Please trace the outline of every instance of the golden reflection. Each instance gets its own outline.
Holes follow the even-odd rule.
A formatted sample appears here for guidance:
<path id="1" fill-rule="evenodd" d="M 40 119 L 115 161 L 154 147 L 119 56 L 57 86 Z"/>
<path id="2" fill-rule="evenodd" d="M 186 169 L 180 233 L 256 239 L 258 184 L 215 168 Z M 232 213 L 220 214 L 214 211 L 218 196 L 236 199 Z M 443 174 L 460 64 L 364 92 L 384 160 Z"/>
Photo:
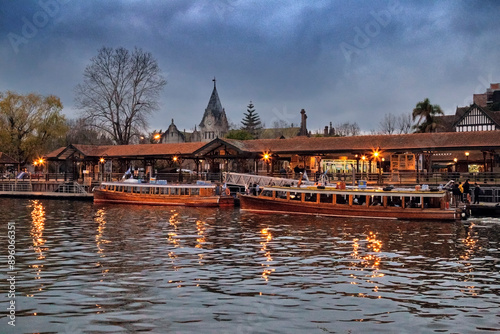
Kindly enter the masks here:
<path id="1" fill-rule="evenodd" d="M 196 224 L 196 225 L 198 237 L 197 240 L 196 238 L 197 244 L 194 246 L 199 249 L 203 249 L 203 246 L 206 241 L 205 232 L 206 234 L 206 222 L 197 219 Z M 199 253 L 198 256 L 198 263 L 203 266 L 204 255 L 203 253 Z"/>
<path id="2" fill-rule="evenodd" d="M 30 233 L 32 238 L 33 244 L 33 249 L 38 255 L 37 259 L 40 260 L 45 258 L 43 251 L 48 249 L 42 247 L 47 240 L 43 238 L 43 234 L 45 227 L 45 210 L 42 204 L 38 200 L 34 200 L 31 205 L 30 205 L 32 209 L 31 213 L 32 223 L 32 227 Z"/>
<path id="3" fill-rule="evenodd" d="M 103 249 L 102 245 L 110 242 L 110 241 L 103 238 L 104 233 L 106 226 L 105 215 L 105 211 L 104 209 L 100 209 L 95 213 L 94 220 L 97 224 L 98 222 L 97 229 L 95 239 L 98 250 L 98 254 L 101 254 L 100 257 L 104 257 L 106 256 L 101 253 L 103 253 Z"/>
<path id="4" fill-rule="evenodd" d="M 175 248 L 179 247 L 180 245 L 179 239 L 177 238 L 178 234 L 176 232 L 178 228 L 177 224 L 179 223 L 178 219 L 179 213 L 172 210 L 171 213 L 172 214 L 169 219 L 169 225 L 172 227 L 173 231 L 169 232 L 168 233 L 167 241 Z M 176 272 L 179 268 L 179 267 L 175 265 L 176 260 L 178 256 L 175 252 L 171 251 L 167 253 L 172 263 L 172 267 Z"/>
<path id="5" fill-rule="evenodd" d="M 479 246 L 478 243 L 478 239 L 474 235 L 473 230 L 475 225 L 472 221 L 468 228 L 466 237 L 460 240 L 464 248 L 464 252 L 459 257 L 463 262 L 463 266 L 459 271 L 469 273 L 471 274 L 464 276 L 464 281 L 467 282 L 474 283 L 474 277 L 473 273 L 474 269 L 473 265 L 468 261 L 474 257 L 474 253 Z M 475 285 L 469 285 L 460 290 L 461 292 L 469 294 L 473 296 L 477 296 L 477 290 Z"/>
<path id="6" fill-rule="evenodd" d="M 459 256 L 461 260 L 468 260 L 472 257 L 477 245 L 477 240 L 473 235 L 473 229 L 475 225 L 472 221 L 467 231 L 467 235 L 464 239 L 460 240 L 463 244 L 464 248 L 464 253 Z"/>
<path id="7" fill-rule="evenodd" d="M 352 278 L 351 284 L 359 284 L 358 279 L 366 279 L 366 282 L 371 283 L 375 283 L 371 278 L 383 277 L 384 274 L 378 272 L 380 268 L 381 257 L 377 254 L 381 252 L 383 244 L 381 240 L 377 238 L 377 234 L 370 231 L 365 239 L 366 245 L 366 252 L 363 253 L 362 244 L 358 238 L 353 238 L 353 249 L 351 255 L 353 259 L 358 260 L 351 262 L 354 271 L 361 271 L 369 270 L 369 275 L 357 275 L 353 273 L 349 276 Z M 372 290 L 373 292 L 378 293 L 379 287 L 375 285 Z M 366 297 L 366 294 L 359 294 L 360 297 Z M 377 297 L 381 299 L 381 296 Z"/>
<path id="8" fill-rule="evenodd" d="M 33 245 L 33 249 L 37 255 L 36 260 L 44 260 L 45 258 L 44 251 L 48 251 L 48 247 L 43 247 L 47 240 L 43 238 L 43 233 L 45 229 L 45 207 L 37 200 L 33 200 L 29 206 L 32 209 L 31 214 L 32 224 L 30 232 L 30 237 L 31 235 Z M 29 266 L 36 271 L 35 276 L 35 280 L 41 279 L 41 273 L 44 266 L 43 264 L 32 264 Z M 43 285 L 37 290 L 39 291 L 43 291 Z M 31 294 L 26 297 L 32 297 L 35 295 Z"/>
<path id="9" fill-rule="evenodd" d="M 170 243 L 175 247 L 179 247 L 179 240 L 177 239 L 177 235 L 178 235 L 175 231 L 177 230 L 178 218 L 179 213 L 175 212 L 173 212 L 173 213 L 169 219 L 169 225 L 173 227 L 174 231 L 175 232 L 168 232 L 168 236 L 167 239 L 169 243 Z"/>
<path id="10" fill-rule="evenodd" d="M 267 250 L 267 245 L 272 239 L 272 234 L 266 229 L 262 229 L 261 232 L 261 237 L 265 240 L 261 242 L 260 243 L 261 247 L 261 251 L 263 251 L 266 258 L 266 262 L 270 262 L 273 261 L 270 250 L 268 248 Z M 264 263 L 262 264 L 261 264 L 264 268 L 261 276 L 265 279 L 266 283 L 269 279 L 269 275 L 276 270 L 274 268 L 270 268 L 270 264 L 268 263 Z"/>
<path id="11" fill-rule="evenodd" d="M 197 243 L 195 247 L 198 248 L 203 248 L 203 245 L 206 241 L 205 234 L 206 228 L 206 224 L 204 221 L 198 220 L 196 222 L 197 233 L 199 237 L 196 239 Z"/>

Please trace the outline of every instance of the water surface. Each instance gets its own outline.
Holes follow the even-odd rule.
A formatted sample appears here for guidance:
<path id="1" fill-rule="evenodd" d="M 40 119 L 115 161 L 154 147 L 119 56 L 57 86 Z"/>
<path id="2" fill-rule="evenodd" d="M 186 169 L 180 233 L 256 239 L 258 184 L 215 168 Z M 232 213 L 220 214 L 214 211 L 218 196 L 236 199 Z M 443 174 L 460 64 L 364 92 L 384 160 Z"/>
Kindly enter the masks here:
<path id="1" fill-rule="evenodd" d="M 350 333 L 490 333 L 500 330 L 500 219 L 484 218 L 455 223 L 425 222 L 247 214 L 235 209 L 215 209 L 114 205 L 106 206 L 83 202 L 38 200 L 0 199 L 0 232 L 2 269 L 0 279 L 7 282 L 7 221 L 16 222 L 16 327 L 8 326 L 6 316 L 0 322 L 0 332 L 17 333 Z M 7 283 L 2 283 L 0 302 L 4 311 L 8 305 Z"/>

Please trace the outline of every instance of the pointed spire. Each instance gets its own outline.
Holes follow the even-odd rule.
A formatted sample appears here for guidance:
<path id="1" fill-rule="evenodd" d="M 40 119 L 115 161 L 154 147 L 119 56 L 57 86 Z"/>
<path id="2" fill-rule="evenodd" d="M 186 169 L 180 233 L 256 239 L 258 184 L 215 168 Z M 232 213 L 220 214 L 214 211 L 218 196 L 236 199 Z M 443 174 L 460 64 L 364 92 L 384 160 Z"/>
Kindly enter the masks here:
<path id="1" fill-rule="evenodd" d="M 218 117 L 219 113 L 223 112 L 222 111 L 222 107 L 216 88 L 216 81 L 215 76 L 213 80 L 214 84 L 214 87 L 208 104 L 206 109 L 211 109 L 214 115 L 214 116 Z"/>

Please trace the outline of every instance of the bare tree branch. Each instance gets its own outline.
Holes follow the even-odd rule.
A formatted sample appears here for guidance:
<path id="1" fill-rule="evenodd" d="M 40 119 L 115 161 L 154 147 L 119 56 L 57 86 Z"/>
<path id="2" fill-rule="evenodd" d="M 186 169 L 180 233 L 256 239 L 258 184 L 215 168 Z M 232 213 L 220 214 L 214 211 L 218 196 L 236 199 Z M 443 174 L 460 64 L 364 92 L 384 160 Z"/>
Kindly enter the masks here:
<path id="1" fill-rule="evenodd" d="M 129 144 L 133 136 L 146 129 L 148 117 L 158 109 L 158 98 L 166 82 L 156 61 L 151 54 L 136 48 L 131 52 L 123 48 L 112 49 L 103 47 L 99 52 L 97 56 L 91 59 L 91 63 L 84 71 L 84 82 L 76 87 L 76 97 L 77 107 L 82 110 L 82 115 L 86 122 L 90 122 L 94 129 L 109 135 L 118 144 Z"/>

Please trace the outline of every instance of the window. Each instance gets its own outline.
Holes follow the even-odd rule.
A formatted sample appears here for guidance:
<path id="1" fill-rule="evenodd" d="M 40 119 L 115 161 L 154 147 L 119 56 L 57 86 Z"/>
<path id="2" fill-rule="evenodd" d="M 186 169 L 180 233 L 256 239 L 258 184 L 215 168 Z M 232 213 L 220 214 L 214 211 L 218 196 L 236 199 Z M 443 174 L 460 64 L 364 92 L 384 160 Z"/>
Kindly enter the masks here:
<path id="1" fill-rule="evenodd" d="M 301 201 L 301 196 L 302 194 L 298 192 L 290 192 L 290 200 Z"/>
<path id="2" fill-rule="evenodd" d="M 315 193 L 307 193 L 306 192 L 304 201 L 307 202 L 316 202 L 317 200 L 317 194 Z"/>
<path id="3" fill-rule="evenodd" d="M 332 194 L 320 194 L 320 202 L 323 203 L 331 203 L 333 202 L 333 198 Z"/>
<path id="4" fill-rule="evenodd" d="M 191 195 L 195 195 L 195 196 L 199 195 L 199 188 L 192 188 L 191 191 Z"/>
<path id="5" fill-rule="evenodd" d="M 272 190 L 263 190 L 261 195 L 265 197 L 272 197 Z"/>
<path id="6" fill-rule="evenodd" d="M 347 195 L 335 195 L 337 196 L 336 201 L 336 203 L 341 204 L 345 204 L 347 203 L 346 196 Z"/>
<path id="7" fill-rule="evenodd" d="M 282 199 L 286 199 L 287 197 L 287 193 L 284 191 L 277 191 L 276 194 L 276 198 Z"/>

